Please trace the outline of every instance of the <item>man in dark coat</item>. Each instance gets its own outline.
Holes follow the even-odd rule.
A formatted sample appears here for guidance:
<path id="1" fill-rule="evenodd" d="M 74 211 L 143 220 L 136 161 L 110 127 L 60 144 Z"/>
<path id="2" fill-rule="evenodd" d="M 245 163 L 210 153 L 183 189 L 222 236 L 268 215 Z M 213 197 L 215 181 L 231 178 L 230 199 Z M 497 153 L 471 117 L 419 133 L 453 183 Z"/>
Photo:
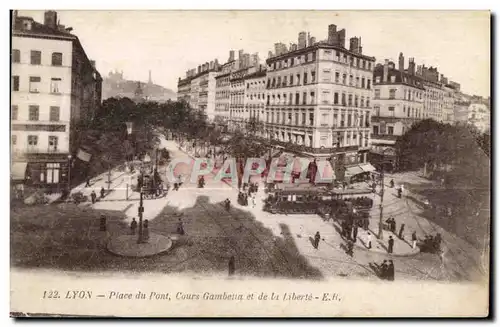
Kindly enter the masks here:
<path id="1" fill-rule="evenodd" d="M 393 281 L 394 281 L 395 273 L 394 267 L 393 260 L 389 260 L 389 264 L 387 269 L 388 275 L 387 273 L 388 280 Z"/>
<path id="2" fill-rule="evenodd" d="M 357 241 L 358 228 L 358 224 L 354 224 L 352 232 L 352 239 L 354 243 Z"/>
<path id="3" fill-rule="evenodd" d="M 396 223 L 394 218 L 393 217 L 389 218 L 391 219 L 391 229 L 392 233 L 394 233 L 395 235 L 396 229 Z"/>
<path id="4" fill-rule="evenodd" d="M 135 233 L 137 226 L 137 222 L 134 217 L 130 225 L 131 230 L 131 234 L 134 235 L 135 235 Z"/>
<path id="5" fill-rule="evenodd" d="M 402 240 L 404 239 L 404 235 L 403 235 L 405 224 L 403 223 L 400 228 L 398 237 Z"/>
<path id="6" fill-rule="evenodd" d="M 101 198 L 104 198 L 105 194 L 105 190 L 104 187 L 101 187 L 100 194 Z"/>
<path id="7" fill-rule="evenodd" d="M 91 186 L 90 182 L 90 178 L 88 177 L 87 176 L 86 183 L 85 187 L 90 187 Z"/>
<path id="8" fill-rule="evenodd" d="M 383 262 L 380 267 L 379 273 L 379 277 L 384 280 L 387 279 L 388 275 L 388 267 L 387 260 L 383 260 Z"/>
<path id="9" fill-rule="evenodd" d="M 230 276 L 234 275 L 235 271 L 235 257 L 233 256 L 230 257 L 228 264 L 228 272 L 229 276 Z"/>
<path id="10" fill-rule="evenodd" d="M 394 242 L 394 238 L 393 240 L 392 236 L 390 236 L 388 242 L 388 253 L 392 254 L 393 252 Z"/>
<path id="11" fill-rule="evenodd" d="M 181 235 L 184 235 L 185 233 L 183 226 L 183 223 L 180 217 L 178 220 L 177 233 Z"/>
<path id="12" fill-rule="evenodd" d="M 94 190 L 92 190 L 91 194 L 91 198 L 92 204 L 95 204 L 96 202 L 96 198 L 97 198 L 96 194 Z"/>
<path id="13" fill-rule="evenodd" d="M 318 249 L 320 239 L 320 237 L 321 239 L 320 234 L 318 230 L 315 235 L 314 242 L 314 248 L 317 249 Z"/>

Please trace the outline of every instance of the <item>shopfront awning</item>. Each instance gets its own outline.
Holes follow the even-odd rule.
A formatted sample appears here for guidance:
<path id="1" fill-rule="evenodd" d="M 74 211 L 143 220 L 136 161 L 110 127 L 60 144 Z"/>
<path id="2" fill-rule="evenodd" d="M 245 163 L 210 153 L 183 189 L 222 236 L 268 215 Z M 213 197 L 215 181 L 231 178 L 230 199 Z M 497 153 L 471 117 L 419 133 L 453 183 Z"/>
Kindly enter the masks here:
<path id="1" fill-rule="evenodd" d="M 17 180 L 17 181 L 26 179 L 25 178 L 27 165 L 27 162 L 13 162 L 11 166 L 11 176 L 12 180 Z"/>
<path id="2" fill-rule="evenodd" d="M 361 165 L 360 164 L 360 168 L 365 172 L 372 172 L 376 171 L 376 168 L 372 165 L 369 163 Z"/>
<path id="3" fill-rule="evenodd" d="M 354 166 L 352 167 L 347 167 L 345 173 L 349 176 L 354 176 L 365 172 L 358 166 Z"/>

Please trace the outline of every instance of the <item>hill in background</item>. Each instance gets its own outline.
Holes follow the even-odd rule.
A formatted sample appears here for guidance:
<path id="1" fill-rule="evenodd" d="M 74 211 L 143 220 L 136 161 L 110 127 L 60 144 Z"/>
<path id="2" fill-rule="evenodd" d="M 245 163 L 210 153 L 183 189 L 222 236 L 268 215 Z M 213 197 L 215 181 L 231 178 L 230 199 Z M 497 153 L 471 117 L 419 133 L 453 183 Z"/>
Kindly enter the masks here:
<path id="1" fill-rule="evenodd" d="M 136 96 L 139 84 L 141 89 L 142 95 L 146 99 L 151 101 L 164 102 L 168 100 L 176 100 L 177 96 L 175 91 L 153 83 L 152 84 L 151 77 L 149 82 L 147 83 L 124 79 L 122 72 L 110 72 L 107 77 L 103 77 L 102 90 L 102 98 L 103 100 L 114 97 L 127 97 L 132 99 Z"/>

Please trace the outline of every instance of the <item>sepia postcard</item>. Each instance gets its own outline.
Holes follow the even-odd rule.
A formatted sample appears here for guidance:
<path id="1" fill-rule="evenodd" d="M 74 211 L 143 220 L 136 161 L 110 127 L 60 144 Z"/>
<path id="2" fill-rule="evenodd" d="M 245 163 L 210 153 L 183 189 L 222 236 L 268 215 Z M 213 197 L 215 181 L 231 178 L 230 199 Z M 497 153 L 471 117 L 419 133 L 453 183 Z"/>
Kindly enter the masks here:
<path id="1" fill-rule="evenodd" d="M 93 11 L 49 10 L 11 10 L 10 211 L 10 317 L 367 317 L 488 317 L 490 313 L 491 154 L 490 11 L 237 11 L 185 11 L 177 10 Z"/>

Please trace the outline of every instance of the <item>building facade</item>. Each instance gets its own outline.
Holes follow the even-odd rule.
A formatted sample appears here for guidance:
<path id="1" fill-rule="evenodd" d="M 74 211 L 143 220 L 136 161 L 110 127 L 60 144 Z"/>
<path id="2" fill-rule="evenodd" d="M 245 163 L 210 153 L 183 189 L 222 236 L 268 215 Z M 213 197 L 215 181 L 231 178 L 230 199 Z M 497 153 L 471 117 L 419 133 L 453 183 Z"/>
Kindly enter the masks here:
<path id="1" fill-rule="evenodd" d="M 471 103 L 468 108 L 468 117 L 467 122 L 472 125 L 476 127 L 480 132 L 484 133 L 490 129 L 490 111 L 488 107 L 485 103 Z"/>
<path id="2" fill-rule="evenodd" d="M 259 70 L 253 73 L 246 76 L 244 80 L 245 84 L 245 94 L 244 103 L 245 111 L 248 111 L 248 119 L 252 119 L 256 122 L 263 123 L 265 122 L 266 84 L 266 71 L 263 67 L 259 67 Z"/>
<path id="3" fill-rule="evenodd" d="M 230 114 L 231 96 L 231 92 L 230 73 L 234 70 L 237 63 L 234 59 L 234 51 L 230 51 L 230 56 L 227 62 L 221 66 L 221 70 L 218 73 L 216 77 L 215 115 L 215 118 L 219 124 L 226 126 L 228 125 Z"/>
<path id="4" fill-rule="evenodd" d="M 408 73 L 413 71 L 410 64 L 410 68 L 405 71 L 404 64 L 404 57 L 400 52 L 398 66 L 397 70 L 394 63 L 386 60 L 384 65 L 378 64 L 374 71 L 374 87 L 373 110 L 371 118 L 372 129 L 370 157 L 370 162 L 377 164 L 388 163 L 394 168 L 396 164 L 396 159 L 394 147 L 397 138 L 409 130 L 414 123 L 424 118 L 423 100 L 425 91 L 422 80 L 414 74 Z"/>
<path id="5" fill-rule="evenodd" d="M 443 86 L 443 120 L 441 120 L 445 123 L 452 124 L 455 122 L 454 112 L 455 102 L 455 97 L 456 99 L 455 93 L 457 92 L 454 87 L 450 84 L 447 84 Z"/>
<path id="6" fill-rule="evenodd" d="M 28 184 L 40 185 L 52 189 L 59 189 L 69 187 L 70 167 L 77 149 L 75 130 L 75 125 L 83 120 L 92 118 L 101 101 L 102 78 L 95 68 L 95 62 L 88 59 L 82 46 L 76 36 L 70 33 L 70 29 L 58 24 L 57 13 L 53 11 L 46 11 L 44 17 L 44 24 L 38 23 L 30 17 L 19 17 L 14 11 L 12 39 L 11 130 L 13 162 L 12 166 L 13 180 L 23 180 Z"/>
<path id="7" fill-rule="evenodd" d="M 280 52 L 267 59 L 266 136 L 271 139 L 282 143 L 298 145 L 304 155 L 329 158 L 348 166 L 366 162 L 370 141 L 370 123 L 372 107 L 372 81 L 375 58 L 362 54 L 360 38 L 351 38 L 349 50 L 345 48 L 345 30 L 336 31 L 336 25 L 330 25 L 328 31 L 328 41 L 312 42 L 310 37 L 304 47 L 303 34 L 299 36 L 299 46 L 293 44 L 290 51 L 285 51 L 279 47 Z"/>

